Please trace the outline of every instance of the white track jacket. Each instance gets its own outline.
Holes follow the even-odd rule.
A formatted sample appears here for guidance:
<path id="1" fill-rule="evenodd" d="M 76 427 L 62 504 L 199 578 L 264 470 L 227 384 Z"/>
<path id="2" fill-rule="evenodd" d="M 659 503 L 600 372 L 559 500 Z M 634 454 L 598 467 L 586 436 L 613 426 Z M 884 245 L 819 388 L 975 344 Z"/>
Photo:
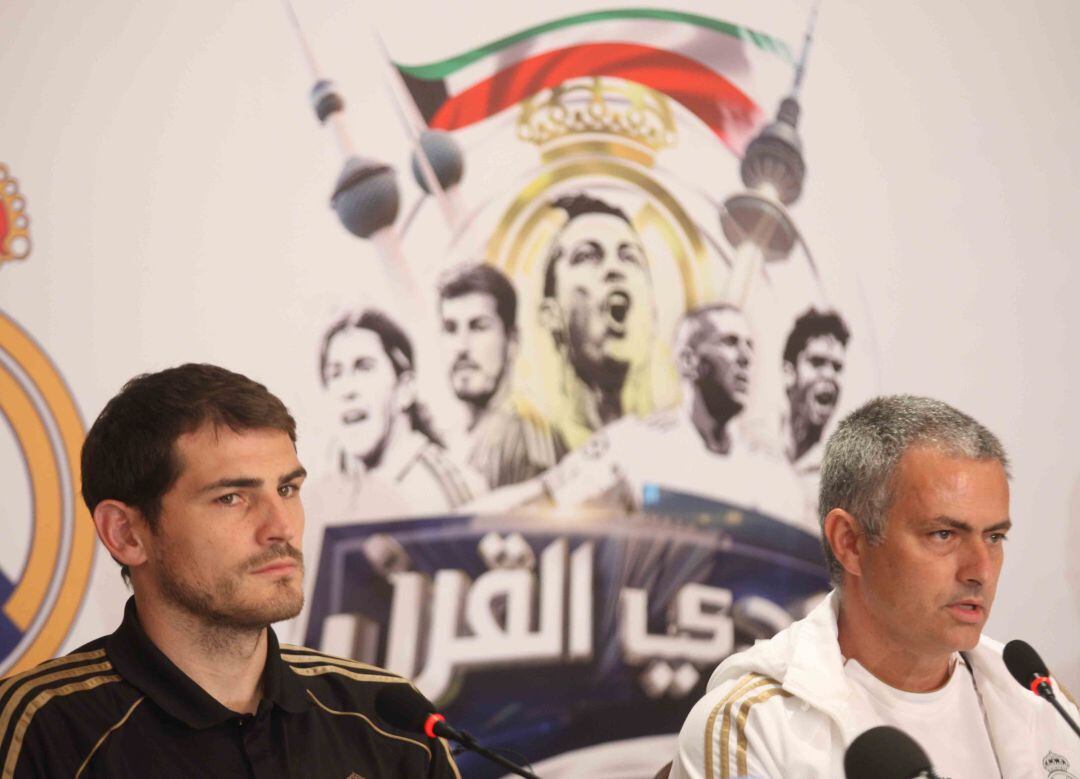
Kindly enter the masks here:
<path id="1" fill-rule="evenodd" d="M 838 594 L 834 591 L 805 618 L 771 638 L 728 658 L 713 672 L 706 695 L 693 707 L 681 731 L 670 779 L 726 779 L 732 777 L 758 777 L 762 779 L 814 779 L 844 776 L 843 759 L 846 748 L 861 732 L 880 723 L 856 721 L 849 705 L 850 684 L 845 674 L 837 636 Z M 988 719 L 990 736 L 1004 779 L 1075 779 L 1080 776 L 1080 740 L 1048 702 L 1026 690 L 1010 675 L 1002 660 L 1002 645 L 984 636 L 971 652 L 965 653 Z M 1059 700 L 1075 721 L 1079 716 L 1077 706 L 1055 686 Z"/>

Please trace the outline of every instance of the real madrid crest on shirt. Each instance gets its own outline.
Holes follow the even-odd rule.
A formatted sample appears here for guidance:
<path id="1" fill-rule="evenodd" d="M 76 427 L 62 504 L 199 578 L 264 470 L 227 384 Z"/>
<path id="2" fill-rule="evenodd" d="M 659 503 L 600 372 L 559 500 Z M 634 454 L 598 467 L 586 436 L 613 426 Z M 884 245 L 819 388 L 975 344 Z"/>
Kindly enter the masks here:
<path id="1" fill-rule="evenodd" d="M 1077 779 L 1077 777 L 1069 772 L 1070 763 L 1068 759 L 1050 750 L 1043 759 L 1042 764 L 1047 773 L 1048 779 Z"/>
<path id="2" fill-rule="evenodd" d="M 87 586 L 93 555 L 94 527 L 79 497 L 79 453 L 85 429 L 73 399 L 61 375 L 38 343 L 4 312 L 0 311 L 0 466 L 7 472 L 24 474 L 4 501 L 4 541 L 0 546 L 0 677 L 27 668 L 57 653 L 75 618 Z M 0 264 L 10 260 L 24 260 L 30 255 L 31 243 L 26 201 L 8 168 L 0 163 Z"/>

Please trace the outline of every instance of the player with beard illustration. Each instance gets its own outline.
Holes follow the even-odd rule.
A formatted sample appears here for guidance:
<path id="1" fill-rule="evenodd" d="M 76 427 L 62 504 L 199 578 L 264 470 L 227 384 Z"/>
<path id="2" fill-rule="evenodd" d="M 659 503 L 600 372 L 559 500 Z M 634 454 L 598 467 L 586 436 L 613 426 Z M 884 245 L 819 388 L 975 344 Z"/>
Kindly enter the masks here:
<path id="1" fill-rule="evenodd" d="M 444 279 L 439 288 L 439 312 L 442 325 L 442 338 L 451 360 L 450 383 L 455 395 L 467 407 L 469 419 L 464 442 L 469 464 L 485 477 L 489 487 L 494 488 L 517 483 L 536 476 L 554 465 L 567 451 L 562 439 L 528 402 L 512 393 L 511 376 L 518 345 L 518 332 L 516 323 L 517 295 L 509 280 L 497 269 L 490 265 L 478 263 L 455 270 Z"/>
<path id="2" fill-rule="evenodd" d="M 336 463 L 351 496 L 348 500 L 339 495 L 332 502 L 334 519 L 357 518 L 340 514 L 344 511 L 356 515 L 446 512 L 456 508 L 484 491 L 482 481 L 471 470 L 452 460 L 416 392 L 413 346 L 404 331 L 384 313 L 370 309 L 346 316 L 334 323 L 323 337 L 320 359 L 320 375 L 324 386 L 338 410 L 340 445 Z"/>
<path id="3" fill-rule="evenodd" d="M 622 210 L 582 193 L 557 199 L 551 206 L 566 212 L 567 220 L 553 241 L 545 270 L 540 317 L 542 326 L 549 331 L 565 363 L 565 394 L 569 406 L 556 423 L 570 447 L 582 443 L 590 433 L 626 414 L 626 393 L 637 373 L 647 368 L 653 339 L 655 309 L 645 250 L 638 234 Z"/>
<path id="4" fill-rule="evenodd" d="M 789 410 L 783 421 L 788 458 L 803 484 L 808 510 L 815 511 L 823 450 L 823 432 L 838 405 L 850 331 L 841 317 L 835 312 L 822 312 L 811 308 L 798 318 L 786 342 L 783 354 L 783 367 Z"/>
<path id="5" fill-rule="evenodd" d="M 747 403 L 754 357 L 753 342 L 748 324 L 739 309 L 727 304 L 713 304 L 688 312 L 679 326 L 676 339 L 676 358 L 683 385 L 683 406 L 644 418 L 625 417 L 594 435 L 588 443 L 542 477 L 546 491 L 559 506 L 588 502 L 617 502 L 630 509 L 641 508 L 648 485 L 696 494 L 738 507 L 758 510 L 784 522 L 809 527 L 814 518 L 804 515 L 801 494 L 793 471 L 782 458 L 773 457 L 746 444 L 737 433 L 735 422 Z"/>

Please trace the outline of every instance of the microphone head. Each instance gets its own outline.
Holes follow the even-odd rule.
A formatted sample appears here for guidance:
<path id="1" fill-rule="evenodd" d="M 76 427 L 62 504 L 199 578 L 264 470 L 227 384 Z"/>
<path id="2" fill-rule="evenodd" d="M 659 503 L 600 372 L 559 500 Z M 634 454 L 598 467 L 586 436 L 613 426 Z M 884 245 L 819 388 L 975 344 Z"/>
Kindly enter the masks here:
<path id="1" fill-rule="evenodd" d="M 869 729 L 854 739 L 845 753 L 844 766 L 847 779 L 911 779 L 932 770 L 931 762 L 921 747 L 911 738 L 899 729 L 889 726 L 880 726 Z"/>
<path id="2" fill-rule="evenodd" d="M 1028 689 L 1035 678 L 1049 676 L 1049 672 L 1042 660 L 1034 649 L 1028 644 L 1021 640 L 1012 640 L 1005 645 L 1003 653 L 1003 660 L 1011 675 L 1024 687 Z"/>
<path id="3" fill-rule="evenodd" d="M 428 716 L 436 712 L 434 705 L 420 693 L 407 683 L 393 683 L 385 686 L 377 694 L 375 700 L 375 708 L 377 716 L 386 723 L 400 729 L 416 733 L 424 733 Z"/>

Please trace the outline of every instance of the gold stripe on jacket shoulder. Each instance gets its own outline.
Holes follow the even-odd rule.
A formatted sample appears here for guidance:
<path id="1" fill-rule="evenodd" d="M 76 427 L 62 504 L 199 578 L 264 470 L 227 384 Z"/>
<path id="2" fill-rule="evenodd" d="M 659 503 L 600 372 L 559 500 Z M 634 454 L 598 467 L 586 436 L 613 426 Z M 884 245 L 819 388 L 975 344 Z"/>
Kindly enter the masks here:
<path id="1" fill-rule="evenodd" d="M 25 734 L 35 714 L 53 698 L 66 696 L 74 693 L 88 691 L 105 684 L 120 681 L 121 677 L 115 674 L 108 674 L 93 677 L 42 691 L 28 703 L 13 730 L 6 761 L 0 768 L 0 779 L 13 779 Z M 69 671 L 68 676 L 77 675 Z"/>
<path id="2" fill-rule="evenodd" d="M 106 660 L 100 663 L 63 669 L 27 680 L 25 684 L 15 689 L 11 696 L 0 711 L 0 733 L 8 732 L 9 725 L 15 711 L 26 697 L 42 686 L 84 675 L 101 674 L 112 670 L 111 662 Z"/>
<path id="3" fill-rule="evenodd" d="M 289 663 L 318 663 L 339 665 L 348 668 L 367 670 L 384 674 L 390 673 L 385 669 L 371 664 L 320 653 L 304 654 L 288 651 L 281 651 L 281 658 Z"/>
<path id="4" fill-rule="evenodd" d="M 404 678 L 395 675 L 365 674 L 359 674 L 336 665 L 327 665 L 298 667 L 290 664 L 289 669 L 294 673 L 304 676 L 315 676 L 327 674 L 338 674 L 356 681 L 374 683 L 409 683 Z"/>
<path id="5" fill-rule="evenodd" d="M 730 744 L 731 740 L 732 720 L 735 714 L 743 704 L 756 699 L 752 696 L 758 696 L 767 691 L 780 689 L 780 683 L 771 677 L 755 674 L 755 678 L 742 685 L 723 702 L 722 711 L 723 715 L 719 739 L 719 759 L 721 779 L 728 779 L 732 776 L 731 753 Z"/>
<path id="6" fill-rule="evenodd" d="M 760 674 L 750 673 L 740 678 L 731 688 L 728 692 L 713 708 L 708 716 L 704 733 L 704 766 L 706 779 L 713 779 L 714 774 L 713 745 L 714 741 L 719 741 L 713 736 L 716 725 L 716 721 L 723 708 L 729 701 L 742 694 L 749 686 L 768 678 Z"/>
<path id="7" fill-rule="evenodd" d="M 58 657 L 41 663 L 34 667 L 15 675 L 0 680 L 0 700 L 11 687 L 31 677 L 62 665 L 97 659 L 105 657 L 105 649 L 91 651 Z"/>
<path id="8" fill-rule="evenodd" d="M 747 775 L 747 745 L 746 724 L 750 710 L 754 705 L 764 702 L 778 695 L 785 697 L 792 697 L 791 693 L 778 687 L 773 687 L 750 699 L 744 701 L 737 719 L 737 755 L 736 776 L 743 776 Z"/>

